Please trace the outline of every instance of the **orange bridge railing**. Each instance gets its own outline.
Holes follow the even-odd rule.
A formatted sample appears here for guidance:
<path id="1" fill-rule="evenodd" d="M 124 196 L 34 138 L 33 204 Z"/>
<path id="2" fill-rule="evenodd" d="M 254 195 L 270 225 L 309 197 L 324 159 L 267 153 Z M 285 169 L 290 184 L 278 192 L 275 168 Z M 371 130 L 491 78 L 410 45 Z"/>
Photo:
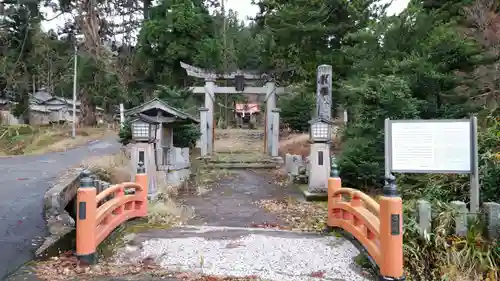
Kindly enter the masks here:
<path id="1" fill-rule="evenodd" d="M 384 189 L 384 194 L 380 199 L 378 203 L 369 196 L 359 190 L 342 187 L 336 164 L 332 164 L 331 176 L 328 181 L 328 213 L 327 226 L 330 228 L 340 228 L 348 232 L 362 244 L 379 268 L 381 280 L 404 280 L 403 263 L 403 239 L 402 216 L 402 200 L 397 193 L 395 182 L 395 177 L 391 175 L 387 178 L 387 184 Z"/>
<path id="2" fill-rule="evenodd" d="M 79 259 L 89 264 L 93 264 L 97 262 L 96 255 L 97 246 L 118 226 L 129 219 L 147 216 L 148 206 L 148 181 L 144 166 L 140 161 L 137 171 L 135 182 L 126 182 L 114 185 L 97 194 L 97 189 L 93 185 L 93 180 L 88 171 L 83 172 L 80 181 L 80 187 L 77 194 L 76 246 L 76 254 Z"/>

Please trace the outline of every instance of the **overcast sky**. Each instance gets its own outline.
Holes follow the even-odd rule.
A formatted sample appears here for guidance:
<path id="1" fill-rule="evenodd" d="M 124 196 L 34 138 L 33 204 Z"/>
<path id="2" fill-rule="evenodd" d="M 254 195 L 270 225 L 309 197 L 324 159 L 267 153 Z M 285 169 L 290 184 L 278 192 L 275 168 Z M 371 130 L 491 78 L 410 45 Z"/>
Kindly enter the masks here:
<path id="1" fill-rule="evenodd" d="M 240 19 L 245 20 L 249 17 L 255 16 L 259 10 L 257 6 L 251 4 L 251 0 L 226 0 L 227 9 L 231 9 L 237 11 L 238 15 L 239 15 Z M 393 4 L 389 7 L 388 12 L 389 15 L 398 14 L 407 7 L 410 0 L 392 0 Z M 380 3 L 386 3 L 391 2 L 391 0 L 381 0 Z"/>
<path id="2" fill-rule="evenodd" d="M 227 9 L 231 9 L 237 11 L 238 15 L 241 20 L 245 20 L 249 17 L 252 17 L 256 15 L 258 11 L 258 7 L 251 4 L 251 0 L 225 0 L 226 5 Z M 409 0 L 392 0 L 393 3 L 388 10 L 388 15 L 398 14 L 408 6 Z M 49 22 L 42 23 L 43 30 L 56 29 L 62 26 L 65 21 L 65 16 L 61 16 L 56 19 Z M 46 8 L 42 8 L 43 12 L 47 13 L 47 17 L 50 18 L 56 15 Z M 386 3 L 391 1 L 391 0 L 381 0 L 380 3 Z M 67 14 L 66 17 L 70 17 Z"/>

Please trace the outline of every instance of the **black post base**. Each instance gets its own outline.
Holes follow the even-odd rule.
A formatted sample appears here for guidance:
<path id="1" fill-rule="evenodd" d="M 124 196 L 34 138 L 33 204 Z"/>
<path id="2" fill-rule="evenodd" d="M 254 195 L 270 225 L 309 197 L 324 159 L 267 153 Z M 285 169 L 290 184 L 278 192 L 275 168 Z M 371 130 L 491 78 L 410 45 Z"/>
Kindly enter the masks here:
<path id="1" fill-rule="evenodd" d="M 325 226 L 322 232 L 325 233 L 330 233 L 334 231 L 334 227 L 333 227 L 326 225 Z"/>
<path id="2" fill-rule="evenodd" d="M 390 277 L 380 276 L 380 277 L 379 281 L 404 281 L 406 280 L 405 276 L 399 277 L 401 278 L 396 278 Z"/>
<path id="3" fill-rule="evenodd" d="M 77 259 L 82 263 L 86 264 L 87 265 L 93 265 L 97 264 L 97 254 L 95 253 L 90 253 L 92 254 L 82 255 L 77 255 Z"/>

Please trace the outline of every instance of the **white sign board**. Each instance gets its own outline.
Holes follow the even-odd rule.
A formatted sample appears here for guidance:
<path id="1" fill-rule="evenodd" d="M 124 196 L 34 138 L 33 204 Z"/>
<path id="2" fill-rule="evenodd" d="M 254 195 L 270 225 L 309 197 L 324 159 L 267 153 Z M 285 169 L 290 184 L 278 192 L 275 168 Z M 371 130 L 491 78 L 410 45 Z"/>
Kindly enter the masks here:
<path id="1" fill-rule="evenodd" d="M 389 139 L 390 143 L 389 147 L 389 168 L 391 172 L 412 173 L 471 173 L 472 169 L 472 125 L 470 120 L 412 120 L 408 121 L 400 120 L 395 121 L 391 120 L 389 124 Z"/>

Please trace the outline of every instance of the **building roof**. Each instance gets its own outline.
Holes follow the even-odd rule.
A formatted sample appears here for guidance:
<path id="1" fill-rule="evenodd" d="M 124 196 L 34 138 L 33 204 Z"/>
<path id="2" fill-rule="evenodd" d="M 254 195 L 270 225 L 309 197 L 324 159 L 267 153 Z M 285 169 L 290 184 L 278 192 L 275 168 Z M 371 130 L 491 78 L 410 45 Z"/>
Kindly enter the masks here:
<path id="1" fill-rule="evenodd" d="M 245 104 L 235 104 L 235 111 L 238 113 L 244 113 L 251 114 L 260 112 L 260 109 L 259 104 L 255 103 L 249 103 Z"/>
<path id="2" fill-rule="evenodd" d="M 73 101 L 74 100 L 61 97 L 51 95 L 50 93 L 44 90 L 40 90 L 31 95 L 34 98 L 29 103 L 43 105 L 50 101 L 55 100 L 59 101 L 64 104 L 69 105 L 73 105 Z M 80 107 L 81 103 L 79 100 L 76 100 L 76 103 L 75 103 L 77 107 Z M 95 108 L 99 111 L 104 111 L 104 109 L 99 107 Z"/>
<path id="3" fill-rule="evenodd" d="M 34 98 L 39 100 L 43 102 L 47 101 L 53 98 L 53 96 L 48 92 L 44 90 L 40 90 L 36 92 L 33 95 Z"/>
<path id="4" fill-rule="evenodd" d="M 176 108 L 169 105 L 165 102 L 157 98 L 155 98 L 138 106 L 127 110 L 124 112 L 126 116 L 136 116 L 142 119 L 147 118 L 155 122 L 162 123 L 199 123 L 199 120 L 192 116 Z M 157 116 L 157 112 L 162 112 L 165 116 Z"/>

